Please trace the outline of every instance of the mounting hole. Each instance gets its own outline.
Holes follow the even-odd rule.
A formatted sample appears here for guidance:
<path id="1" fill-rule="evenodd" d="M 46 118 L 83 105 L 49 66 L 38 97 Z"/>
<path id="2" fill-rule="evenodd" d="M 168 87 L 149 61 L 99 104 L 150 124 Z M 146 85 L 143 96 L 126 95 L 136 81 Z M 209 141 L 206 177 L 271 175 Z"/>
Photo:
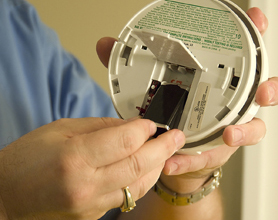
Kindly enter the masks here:
<path id="1" fill-rule="evenodd" d="M 140 48 L 143 50 L 147 50 L 148 49 L 146 45 L 145 47 L 144 45 Z"/>

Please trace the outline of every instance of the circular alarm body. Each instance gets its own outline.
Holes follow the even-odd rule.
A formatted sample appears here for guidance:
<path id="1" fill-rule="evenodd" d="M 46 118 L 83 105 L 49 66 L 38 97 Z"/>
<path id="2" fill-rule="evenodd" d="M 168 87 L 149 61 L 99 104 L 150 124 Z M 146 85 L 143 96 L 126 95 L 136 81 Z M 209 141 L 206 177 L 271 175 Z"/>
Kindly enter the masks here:
<path id="1" fill-rule="evenodd" d="M 223 144 L 222 134 L 226 126 L 234 124 L 241 124 L 250 121 L 258 111 L 259 106 L 254 99 L 258 85 L 263 81 L 267 80 L 268 71 L 267 56 L 261 35 L 247 15 L 236 5 L 230 1 L 224 0 L 159 0 L 150 4 L 134 16 L 123 29 L 112 50 L 109 65 L 109 81 L 112 99 L 115 107 L 120 117 L 126 119 L 138 116 L 152 120 L 158 125 L 158 131 L 156 136 L 170 129 L 176 128 L 182 130 L 187 138 L 187 144 L 177 153 L 186 154 L 197 154 Z"/>

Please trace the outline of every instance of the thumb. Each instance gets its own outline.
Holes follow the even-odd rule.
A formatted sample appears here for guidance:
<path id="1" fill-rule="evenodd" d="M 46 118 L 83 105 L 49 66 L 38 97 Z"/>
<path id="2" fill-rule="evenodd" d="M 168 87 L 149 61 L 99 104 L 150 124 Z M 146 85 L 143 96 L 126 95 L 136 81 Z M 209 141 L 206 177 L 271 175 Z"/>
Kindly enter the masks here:
<path id="1" fill-rule="evenodd" d="M 111 51 L 116 40 L 116 39 L 109 37 L 105 37 L 103 38 L 102 38 L 97 42 L 96 49 L 98 56 L 100 60 L 106 68 L 108 67 L 109 59 Z"/>

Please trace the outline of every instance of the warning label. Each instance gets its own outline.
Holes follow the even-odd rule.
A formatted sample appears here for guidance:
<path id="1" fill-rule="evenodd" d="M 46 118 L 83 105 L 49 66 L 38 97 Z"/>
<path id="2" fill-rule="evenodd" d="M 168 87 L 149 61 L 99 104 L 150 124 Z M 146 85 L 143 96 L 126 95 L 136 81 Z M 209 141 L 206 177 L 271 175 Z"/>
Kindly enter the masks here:
<path id="1" fill-rule="evenodd" d="M 202 121 L 205 111 L 210 90 L 210 84 L 201 82 L 202 83 L 199 83 L 195 98 L 195 99 L 193 103 L 193 108 L 190 119 L 188 127 L 188 130 L 193 131 L 200 131 L 202 123 Z"/>
<path id="2" fill-rule="evenodd" d="M 231 12 L 227 10 L 223 10 L 195 5 L 177 1 L 169 0 L 165 0 L 164 4 L 152 8 L 145 16 L 138 20 L 138 21 L 134 28 L 139 29 L 148 29 L 166 33 L 171 35 L 171 37 L 181 40 L 189 46 L 197 46 L 206 49 L 216 51 L 227 50 L 234 51 L 242 49 L 242 36 L 237 26 L 236 21 L 232 19 Z"/>

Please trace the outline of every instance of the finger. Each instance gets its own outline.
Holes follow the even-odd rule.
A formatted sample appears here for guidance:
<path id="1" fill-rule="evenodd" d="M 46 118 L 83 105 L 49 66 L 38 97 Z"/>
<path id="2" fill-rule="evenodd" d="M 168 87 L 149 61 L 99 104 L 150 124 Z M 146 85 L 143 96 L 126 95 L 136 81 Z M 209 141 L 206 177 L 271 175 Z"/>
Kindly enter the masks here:
<path id="1" fill-rule="evenodd" d="M 100 60 L 106 68 L 108 67 L 109 59 L 111 51 L 116 40 L 116 39 L 109 37 L 105 37 L 103 38 L 102 38 L 97 42 L 96 49 L 98 56 Z"/>
<path id="2" fill-rule="evenodd" d="M 115 118 L 99 118 L 89 117 L 87 118 L 66 118 L 60 119 L 49 124 L 49 126 L 52 126 L 52 129 L 56 131 L 60 132 L 66 137 L 70 138 L 76 135 L 91 133 L 101 129 L 118 126 L 127 123 L 124 120 Z"/>
<path id="3" fill-rule="evenodd" d="M 137 151 L 132 155 L 128 157 L 123 160 L 105 167 L 98 169 L 98 176 L 102 177 L 104 175 L 110 177 L 106 179 L 102 178 L 102 184 L 105 185 L 108 191 L 112 191 L 116 189 L 124 186 L 129 185 L 139 179 L 143 176 L 155 169 L 163 163 L 177 151 L 180 147 L 184 146 L 185 142 L 185 137 L 182 131 L 178 130 L 172 130 L 163 134 L 158 137 L 147 142 Z"/>
<path id="4" fill-rule="evenodd" d="M 121 160 L 129 156 L 139 149 L 156 131 L 156 127 L 155 123 L 149 120 L 143 119 L 138 119 L 138 120 L 127 122 L 119 126 L 106 128 L 104 129 L 98 130 L 89 134 L 74 137 L 71 141 L 71 146 L 75 146 L 79 153 L 87 162 L 91 166 L 95 168 L 104 166 Z"/>
<path id="5" fill-rule="evenodd" d="M 233 147 L 238 146 L 252 145 L 256 144 L 264 138 L 266 132 L 266 128 L 265 123 L 261 120 L 257 118 L 254 118 L 253 120 L 248 123 L 241 125 L 233 125 L 229 126 L 224 130 L 223 135 L 223 139 L 226 144 Z"/>
<path id="6" fill-rule="evenodd" d="M 264 106 L 270 106 L 277 105 L 278 103 L 278 78 L 276 77 L 272 77 L 274 78 L 271 78 L 267 81 L 262 83 L 258 88 L 256 94 L 256 101 L 259 105 Z"/>
<path id="7" fill-rule="evenodd" d="M 130 189 L 135 193 L 131 194 L 134 195 L 135 199 L 137 200 L 143 197 L 155 184 L 158 180 L 160 176 L 165 163 L 166 162 L 164 162 L 150 172 L 149 172 L 141 178 L 130 185 Z"/>
<path id="8" fill-rule="evenodd" d="M 255 7 L 254 8 L 250 8 L 247 12 L 248 15 L 256 26 L 261 34 L 262 36 L 265 33 L 268 27 L 268 20 L 266 16 L 264 14 L 259 8 Z"/>
<path id="9" fill-rule="evenodd" d="M 222 145 L 212 150 L 206 151 L 199 155 L 175 155 L 167 160 L 164 167 L 163 173 L 167 175 L 179 175 L 192 173 L 191 176 L 197 178 L 208 175 L 215 169 L 220 166 L 226 163 L 230 157 L 237 149 L 236 147 L 232 148 L 226 145 Z"/>
<path id="10" fill-rule="evenodd" d="M 164 163 L 158 167 L 153 170 L 138 180 L 128 186 L 133 199 L 136 201 L 144 196 L 153 186 L 157 181 L 161 173 Z M 121 207 L 123 204 L 124 195 L 122 189 L 117 189 L 111 193 L 105 194 L 104 198 L 103 199 L 103 204 L 107 205 L 104 210 L 109 210 L 113 208 Z"/>

